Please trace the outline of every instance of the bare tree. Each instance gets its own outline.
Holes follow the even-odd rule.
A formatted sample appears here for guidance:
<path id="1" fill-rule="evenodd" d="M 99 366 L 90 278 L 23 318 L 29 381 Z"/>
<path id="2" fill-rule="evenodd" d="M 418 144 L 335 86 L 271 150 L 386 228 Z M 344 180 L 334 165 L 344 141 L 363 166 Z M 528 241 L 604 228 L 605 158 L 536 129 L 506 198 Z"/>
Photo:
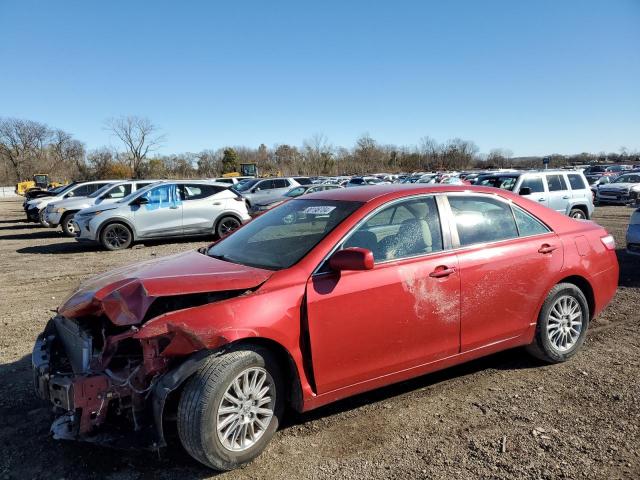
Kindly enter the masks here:
<path id="1" fill-rule="evenodd" d="M 118 138 L 125 145 L 133 174 L 137 178 L 141 177 L 144 172 L 144 163 L 149 153 L 158 149 L 165 140 L 165 135 L 159 133 L 159 128 L 146 117 L 130 116 L 123 116 L 123 117 L 108 119 L 105 123 L 105 128 Z"/>
<path id="2" fill-rule="evenodd" d="M 44 150 L 51 136 L 51 130 L 44 124 L 32 121 L 13 118 L 0 119 L 0 158 L 9 165 L 15 180 L 19 181 L 33 174 L 34 170 L 47 154 Z"/>

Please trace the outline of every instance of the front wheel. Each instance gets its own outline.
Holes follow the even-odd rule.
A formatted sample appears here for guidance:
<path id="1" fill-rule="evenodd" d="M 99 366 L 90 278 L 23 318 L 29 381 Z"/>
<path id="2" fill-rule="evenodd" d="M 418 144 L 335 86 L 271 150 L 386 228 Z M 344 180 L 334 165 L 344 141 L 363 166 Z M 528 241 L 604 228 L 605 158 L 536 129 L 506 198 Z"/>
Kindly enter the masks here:
<path id="1" fill-rule="evenodd" d="M 100 235 L 100 243 L 105 249 L 113 251 L 126 249 L 132 244 L 133 238 L 131 230 L 125 225 L 121 223 L 113 223 L 104 227 Z"/>
<path id="2" fill-rule="evenodd" d="M 198 371 L 187 382 L 179 400 L 177 420 L 178 432 L 182 445 L 193 458 L 207 466 L 217 470 L 230 470 L 246 464 L 260 455 L 275 433 L 281 420 L 284 409 L 283 383 L 280 371 L 276 362 L 268 351 L 258 348 L 231 352 L 220 356 L 210 357 Z"/>
<path id="3" fill-rule="evenodd" d="M 584 341 L 589 323 L 589 308 L 588 303 L 583 293 L 576 285 L 568 283 L 560 283 L 550 291 L 539 314 L 534 341 L 527 349 L 533 356 L 549 363 L 557 363 L 564 362 L 577 353 Z"/>
<path id="4" fill-rule="evenodd" d="M 73 220 L 75 215 L 71 212 L 70 214 L 66 214 L 62 217 L 61 222 L 62 229 L 65 235 L 69 237 L 75 237 L 77 232 L 76 231 Z"/>
<path id="5" fill-rule="evenodd" d="M 46 208 L 44 208 L 40 210 L 39 215 L 39 222 L 41 226 L 46 227 L 51 227 L 50 223 L 46 221 Z"/>

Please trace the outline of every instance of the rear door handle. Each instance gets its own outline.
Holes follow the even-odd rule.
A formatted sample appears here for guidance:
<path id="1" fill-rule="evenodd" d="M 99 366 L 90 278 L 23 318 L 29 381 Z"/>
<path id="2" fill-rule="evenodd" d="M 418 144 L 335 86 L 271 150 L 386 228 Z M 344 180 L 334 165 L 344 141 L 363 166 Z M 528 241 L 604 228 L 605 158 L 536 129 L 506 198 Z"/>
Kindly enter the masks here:
<path id="1" fill-rule="evenodd" d="M 168 208 L 172 209 L 178 209 L 179 207 L 175 205 L 173 205 Z"/>
<path id="2" fill-rule="evenodd" d="M 212 205 L 217 206 L 221 205 L 221 202 L 213 202 Z"/>
<path id="3" fill-rule="evenodd" d="M 446 277 L 456 272 L 455 268 L 451 267 L 452 268 L 445 266 L 438 266 L 435 270 L 430 273 L 429 276 L 433 278 L 441 278 Z"/>
<path id="4" fill-rule="evenodd" d="M 567 195 L 566 195 L 561 198 L 563 199 L 568 199 L 571 197 Z"/>
<path id="5" fill-rule="evenodd" d="M 546 254 L 551 253 L 558 248 L 557 246 L 548 244 L 543 244 L 538 250 L 539 253 Z"/>
<path id="6" fill-rule="evenodd" d="M 547 199 L 543 197 L 539 198 L 538 197 L 538 201 L 542 202 L 540 201 L 544 201 Z"/>

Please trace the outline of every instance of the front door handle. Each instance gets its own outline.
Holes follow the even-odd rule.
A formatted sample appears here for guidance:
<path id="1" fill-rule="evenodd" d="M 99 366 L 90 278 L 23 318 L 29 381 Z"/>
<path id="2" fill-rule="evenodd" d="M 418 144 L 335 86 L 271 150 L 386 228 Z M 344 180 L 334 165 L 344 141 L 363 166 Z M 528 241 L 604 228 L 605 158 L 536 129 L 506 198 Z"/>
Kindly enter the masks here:
<path id="1" fill-rule="evenodd" d="M 430 273 L 429 276 L 433 278 L 440 278 L 447 277 L 452 274 L 456 272 L 455 268 L 451 267 L 443 266 L 438 266 L 435 270 Z"/>
<path id="2" fill-rule="evenodd" d="M 547 200 L 543 197 L 537 199 L 539 200 L 537 201 L 541 202 Z"/>
<path id="3" fill-rule="evenodd" d="M 546 254 L 551 253 L 558 248 L 557 246 L 548 244 L 543 244 L 538 250 L 538 252 L 542 254 Z"/>
<path id="4" fill-rule="evenodd" d="M 175 205 L 173 205 L 168 208 L 172 209 L 178 209 L 179 207 Z"/>
<path id="5" fill-rule="evenodd" d="M 213 202 L 212 205 L 217 206 L 221 205 L 221 202 Z"/>
<path id="6" fill-rule="evenodd" d="M 566 195 L 561 198 L 563 199 L 568 199 L 571 197 L 567 195 Z"/>

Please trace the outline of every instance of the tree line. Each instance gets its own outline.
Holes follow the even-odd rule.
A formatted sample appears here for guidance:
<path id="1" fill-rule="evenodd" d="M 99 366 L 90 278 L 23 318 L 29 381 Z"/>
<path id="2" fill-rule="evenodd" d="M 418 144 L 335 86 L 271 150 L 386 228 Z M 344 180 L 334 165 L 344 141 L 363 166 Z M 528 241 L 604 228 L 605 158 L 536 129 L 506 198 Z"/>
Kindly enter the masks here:
<path id="1" fill-rule="evenodd" d="M 307 139 L 299 146 L 280 144 L 268 148 L 264 143 L 256 147 L 236 146 L 167 155 L 156 153 L 167 138 L 157 126 L 147 118 L 135 116 L 124 116 L 105 121 L 104 127 L 118 140 L 119 148 L 105 147 L 87 151 L 85 145 L 67 132 L 36 121 L 13 118 L 0 118 L 0 184 L 6 185 L 30 178 L 36 173 L 49 173 L 52 179 L 60 181 L 111 178 L 180 178 L 215 177 L 237 170 L 240 163 L 257 163 L 260 175 L 347 175 L 383 172 L 393 173 L 402 172 L 449 170 L 461 170 L 475 168 L 539 168 L 542 164 L 542 157 L 514 157 L 510 150 L 501 148 L 492 149 L 488 154 L 481 154 L 473 141 L 457 138 L 441 142 L 425 136 L 414 146 L 383 145 L 367 134 L 362 135 L 351 148 L 332 145 L 324 134 L 316 134 Z M 572 155 L 549 154 L 550 167 L 560 167 L 568 165 L 619 162 L 633 163 L 640 161 L 640 153 L 622 147 L 617 153 L 583 153 Z"/>

